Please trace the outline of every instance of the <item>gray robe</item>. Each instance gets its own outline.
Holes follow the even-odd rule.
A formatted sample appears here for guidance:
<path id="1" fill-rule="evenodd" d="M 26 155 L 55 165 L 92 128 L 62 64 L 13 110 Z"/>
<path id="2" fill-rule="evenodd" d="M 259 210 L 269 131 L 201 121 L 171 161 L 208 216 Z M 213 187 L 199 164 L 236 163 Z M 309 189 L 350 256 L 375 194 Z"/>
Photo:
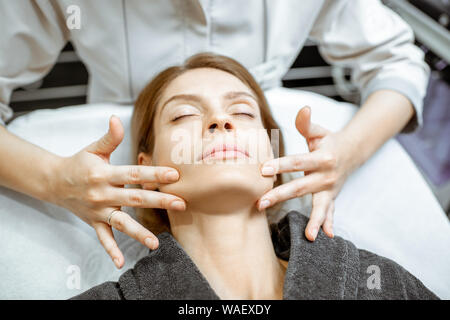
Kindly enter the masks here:
<path id="1" fill-rule="evenodd" d="M 272 239 L 277 257 L 289 261 L 284 283 L 283 299 L 438 299 L 436 295 L 426 288 L 423 283 L 398 264 L 393 261 L 364 250 L 358 249 L 350 242 L 338 236 L 330 239 L 321 230 L 314 242 L 308 241 L 303 234 L 309 219 L 296 211 L 291 211 L 277 224 L 271 225 Z M 208 282 L 188 255 L 170 233 L 164 232 L 159 235 L 160 246 L 136 263 L 133 269 L 126 271 L 117 282 L 104 282 L 71 299 L 109 299 L 113 300 L 126 299 L 220 299 Z"/>

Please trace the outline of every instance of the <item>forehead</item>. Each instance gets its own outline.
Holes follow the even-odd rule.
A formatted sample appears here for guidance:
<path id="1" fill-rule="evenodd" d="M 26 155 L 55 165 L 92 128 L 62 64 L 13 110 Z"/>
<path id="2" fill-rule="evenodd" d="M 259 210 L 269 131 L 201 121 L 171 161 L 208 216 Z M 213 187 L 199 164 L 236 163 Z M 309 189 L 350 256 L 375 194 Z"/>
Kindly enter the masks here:
<path id="1" fill-rule="evenodd" d="M 200 95 L 208 97 L 222 96 L 222 94 L 231 91 L 243 91 L 252 94 L 252 90 L 245 85 L 242 81 L 230 73 L 220 70 L 212 68 L 199 68 L 187 71 L 173 80 L 167 87 L 164 92 L 161 100 L 163 101 L 175 94 L 191 94 Z"/>

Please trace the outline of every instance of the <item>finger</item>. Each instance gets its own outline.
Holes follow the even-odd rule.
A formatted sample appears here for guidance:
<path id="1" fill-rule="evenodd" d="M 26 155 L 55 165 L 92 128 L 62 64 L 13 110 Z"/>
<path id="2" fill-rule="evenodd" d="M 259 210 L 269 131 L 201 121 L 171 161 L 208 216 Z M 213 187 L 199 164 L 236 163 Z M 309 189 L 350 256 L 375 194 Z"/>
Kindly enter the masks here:
<path id="1" fill-rule="evenodd" d="M 109 198 L 104 203 L 110 206 L 124 206 L 144 208 L 157 208 L 169 210 L 177 210 L 181 211 L 186 209 L 186 202 L 181 198 L 170 194 L 157 191 L 137 189 L 138 188 L 111 188 L 107 193 Z"/>
<path id="2" fill-rule="evenodd" d="M 328 237 L 332 238 L 334 237 L 333 228 L 334 207 L 334 201 L 331 201 L 326 216 L 326 218 L 322 227 L 324 232 Z"/>
<path id="3" fill-rule="evenodd" d="M 86 148 L 87 151 L 100 155 L 104 157 L 108 160 L 110 155 L 117 147 L 122 141 L 124 136 L 124 129 L 121 122 L 119 118 L 113 115 L 109 120 L 109 130 L 104 136 L 87 147 Z"/>
<path id="4" fill-rule="evenodd" d="M 321 140 L 320 138 L 313 138 L 309 140 L 308 141 L 308 147 L 310 152 L 311 152 L 317 149 Z"/>
<path id="5" fill-rule="evenodd" d="M 108 254 L 111 258 L 118 269 L 122 268 L 124 263 L 124 259 L 123 255 L 118 246 L 114 238 L 112 230 L 110 226 L 104 223 L 99 223 L 94 226 L 98 238 L 100 242 Z"/>
<path id="6" fill-rule="evenodd" d="M 322 169 L 329 168 L 332 163 L 328 157 L 322 152 L 311 152 L 302 154 L 290 155 L 283 157 L 269 160 L 264 163 L 261 169 L 261 173 L 264 175 L 273 175 L 279 173 L 301 171 L 310 171 Z"/>
<path id="7" fill-rule="evenodd" d="M 307 139 L 315 138 L 319 138 L 323 137 L 330 132 L 330 131 L 318 125 L 311 122 L 311 110 L 309 106 L 307 106 L 298 111 L 295 122 L 297 130 Z"/>
<path id="8" fill-rule="evenodd" d="M 313 205 L 312 210 L 309 221 L 305 230 L 305 235 L 307 239 L 311 241 L 315 241 L 320 228 L 324 222 L 326 217 L 327 211 L 331 200 L 328 195 L 324 192 L 320 192 L 313 195 Z"/>
<path id="9" fill-rule="evenodd" d="M 311 121 L 309 129 L 310 137 L 310 138 L 317 139 L 323 138 L 325 136 L 331 132 L 331 131 L 319 125 L 312 122 Z"/>
<path id="10" fill-rule="evenodd" d="M 111 226 L 119 231 L 124 233 L 146 246 L 150 249 L 154 250 L 159 246 L 159 242 L 156 236 L 151 232 L 145 228 L 135 220 L 131 216 L 125 212 L 119 210 L 111 217 L 110 222 Z"/>
<path id="11" fill-rule="evenodd" d="M 300 197 L 306 194 L 321 191 L 320 187 L 321 175 L 317 174 L 310 174 L 283 184 L 269 191 L 262 196 L 259 200 L 257 204 L 258 209 L 262 210 L 277 203 L 298 197 Z"/>
<path id="12" fill-rule="evenodd" d="M 179 174 L 177 170 L 171 167 L 157 166 L 135 165 L 123 165 L 119 166 L 109 166 L 108 181 L 113 185 L 139 184 L 150 183 L 171 183 L 176 182 L 179 178 Z"/>
<path id="13" fill-rule="evenodd" d="M 311 110 L 309 106 L 305 106 L 298 111 L 295 122 L 296 127 L 299 132 L 307 139 L 309 138 L 309 131 L 311 115 Z"/>
<path id="14" fill-rule="evenodd" d="M 142 184 L 142 188 L 145 190 L 155 190 L 160 187 L 160 184 L 155 182 L 154 183 L 150 182 L 148 183 L 146 183 Z"/>

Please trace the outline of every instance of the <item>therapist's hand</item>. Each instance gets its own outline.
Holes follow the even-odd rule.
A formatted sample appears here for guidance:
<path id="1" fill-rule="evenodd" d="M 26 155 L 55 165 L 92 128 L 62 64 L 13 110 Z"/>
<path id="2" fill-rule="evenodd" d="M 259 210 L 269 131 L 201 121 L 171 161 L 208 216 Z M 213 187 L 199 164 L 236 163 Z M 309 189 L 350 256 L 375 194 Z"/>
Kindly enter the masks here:
<path id="1" fill-rule="evenodd" d="M 151 185 L 156 188 L 160 184 L 175 183 L 179 178 L 178 171 L 170 167 L 140 166 L 134 165 L 114 166 L 109 163 L 111 154 L 122 141 L 124 136 L 124 130 L 119 118 L 112 116 L 109 121 L 109 130 L 100 140 L 96 141 L 71 157 L 62 158 L 55 172 L 53 184 L 53 197 L 52 202 L 69 210 L 95 229 L 99 240 L 118 268 L 122 267 L 124 263 L 124 257 L 113 236 L 112 227 L 126 234 L 152 249 L 156 249 L 159 245 L 157 237 L 127 214 L 121 210 L 121 206 L 149 208 L 160 208 L 176 210 L 185 210 L 185 201 L 177 196 L 154 191 L 135 188 L 124 188 L 124 185 L 133 184 Z M 111 227 L 108 223 L 108 218 L 113 210 L 118 210 L 111 218 Z"/>
<path id="2" fill-rule="evenodd" d="M 304 171 L 305 176 L 299 178 L 283 184 L 269 191 L 260 198 L 257 205 L 260 211 L 279 202 L 312 193 L 312 210 L 308 224 L 305 231 L 305 235 L 310 241 L 314 241 L 321 226 L 327 236 L 333 237 L 333 225 L 334 201 L 341 189 L 348 175 L 352 172 L 355 165 L 349 147 L 351 142 L 338 132 L 334 133 L 316 124 L 311 123 L 311 111 L 310 107 L 304 107 L 298 113 L 296 119 L 296 128 L 306 140 L 310 153 L 291 155 L 267 161 L 262 165 L 262 174 L 266 176 L 285 172 Z M 274 168 L 274 173 L 268 173 L 263 169 L 267 166 Z M 268 199 L 268 203 L 262 202 Z"/>

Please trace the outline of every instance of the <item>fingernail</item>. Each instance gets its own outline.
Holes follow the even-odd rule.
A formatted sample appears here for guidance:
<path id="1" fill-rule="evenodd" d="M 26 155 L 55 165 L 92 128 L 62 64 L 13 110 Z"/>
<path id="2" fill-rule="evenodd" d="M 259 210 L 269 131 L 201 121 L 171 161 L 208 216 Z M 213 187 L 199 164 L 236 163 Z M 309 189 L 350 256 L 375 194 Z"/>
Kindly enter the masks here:
<path id="1" fill-rule="evenodd" d="M 312 230 L 311 234 L 314 240 L 316 239 L 318 231 L 317 227 L 314 227 Z"/>
<path id="2" fill-rule="evenodd" d="M 145 241 L 145 245 L 151 249 L 154 248 L 154 240 L 151 238 L 146 238 Z"/>
<path id="3" fill-rule="evenodd" d="M 166 177 L 167 181 L 174 181 L 178 180 L 179 176 L 177 171 L 172 171 L 174 170 L 170 171 L 165 174 L 165 179 Z"/>
<path id="4" fill-rule="evenodd" d="M 275 173 L 275 171 L 273 167 L 268 166 L 264 166 L 262 169 L 262 174 L 265 175 L 274 175 Z"/>
<path id="5" fill-rule="evenodd" d="M 121 267 L 120 266 L 119 263 L 119 259 L 116 258 L 113 260 L 117 268 Z"/>
<path id="6" fill-rule="evenodd" d="M 177 210 L 184 210 L 185 208 L 185 206 L 183 202 L 178 200 L 175 201 L 170 204 L 170 209 Z"/>
<path id="7" fill-rule="evenodd" d="M 260 210 L 262 210 L 269 206 L 270 205 L 270 201 L 266 199 L 265 199 L 261 201 L 260 204 Z"/>

